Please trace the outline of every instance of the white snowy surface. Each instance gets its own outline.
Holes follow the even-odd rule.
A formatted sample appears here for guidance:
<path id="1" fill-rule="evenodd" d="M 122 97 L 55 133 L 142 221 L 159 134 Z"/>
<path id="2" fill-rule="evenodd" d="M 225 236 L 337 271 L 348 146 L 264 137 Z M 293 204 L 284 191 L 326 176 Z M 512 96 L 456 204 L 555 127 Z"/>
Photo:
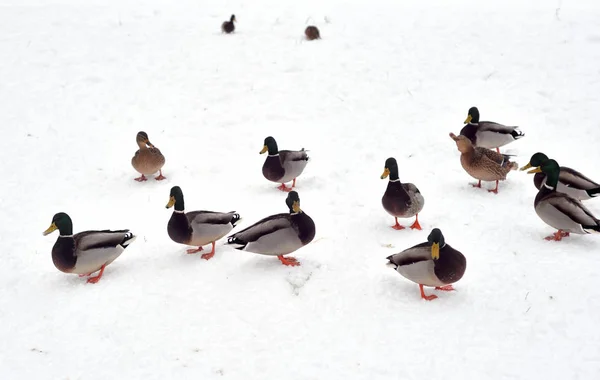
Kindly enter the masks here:
<path id="1" fill-rule="evenodd" d="M 0 0 L 0 158 L 3 163 L 0 218 L 0 379 L 330 379 L 597 379 L 600 372 L 600 288 L 597 283 L 600 260 L 600 235 L 574 236 L 557 243 L 543 240 L 552 231 L 534 213 L 532 175 L 512 171 L 496 195 L 471 187 L 449 132 L 459 132 L 469 107 L 478 105 L 483 119 L 520 126 L 526 137 L 502 149 L 516 152 L 521 167 L 537 150 L 599 181 L 600 137 L 600 4 L 596 1 L 344 1 L 340 0 L 170 1 L 45 1 Z M 310 149 L 311 161 L 297 183 L 303 209 L 316 221 L 317 235 L 313 243 L 294 253 L 303 266 L 284 267 L 274 258 L 236 251 L 218 242 L 215 258 L 206 262 L 169 239 L 165 228 L 172 211 L 165 208 L 171 186 L 181 185 L 188 210 L 238 211 L 244 218 L 241 229 L 267 215 L 286 211 L 285 196 L 260 174 L 265 157 L 258 154 L 267 135 L 274 135 L 281 149 Z M 58 233 L 43 238 L 42 233 L 59 210 L 69 213 L 76 230 L 130 228 L 139 238 L 106 271 L 98 285 L 55 270 L 49 255 Z M 442 229 L 449 244 L 465 253 L 469 265 L 455 292 L 426 291 L 440 298 L 430 302 L 420 299 L 418 287 L 385 266 L 385 257 L 423 241 L 434 226 Z M 424 231 L 392 230 L 393 219 L 380 206 L 387 181 L 379 179 L 386 157 L 398 159 L 401 180 L 417 184 L 427 202 L 419 219 Z M 136 149 L 135 136 L 142 129 L 166 156 L 165 181 L 135 182 L 130 160 Z M 219 26 L 234 12 L 238 19 L 236 34 L 222 35 Z M 302 39 L 307 23 L 319 26 L 323 40 L 309 42 Z M 600 217 L 600 199 L 584 203 Z"/>

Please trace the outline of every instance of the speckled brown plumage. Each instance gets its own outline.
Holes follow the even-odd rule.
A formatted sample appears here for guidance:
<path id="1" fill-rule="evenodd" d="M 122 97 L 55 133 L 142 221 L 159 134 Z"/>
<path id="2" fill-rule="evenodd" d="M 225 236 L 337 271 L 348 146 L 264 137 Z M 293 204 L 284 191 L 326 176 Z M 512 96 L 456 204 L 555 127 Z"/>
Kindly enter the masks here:
<path id="1" fill-rule="evenodd" d="M 518 163 L 510 161 L 510 157 L 485 148 L 474 147 L 469 139 L 462 135 L 457 136 L 450 132 L 450 137 L 456 142 L 458 150 L 461 152 L 461 164 L 465 171 L 475 179 L 486 181 L 492 181 L 505 180 L 508 172 L 518 168 Z"/>
<path id="2" fill-rule="evenodd" d="M 159 176 L 155 179 L 161 180 L 166 178 L 162 175 L 162 168 L 165 163 L 165 158 L 159 149 L 150 142 L 146 133 L 142 131 L 139 131 L 136 137 L 136 142 L 139 148 L 132 158 L 131 163 L 135 170 L 139 172 L 142 175 L 135 180 L 140 181 L 145 181 L 146 179 L 145 175 L 151 175 L 159 171 Z"/>

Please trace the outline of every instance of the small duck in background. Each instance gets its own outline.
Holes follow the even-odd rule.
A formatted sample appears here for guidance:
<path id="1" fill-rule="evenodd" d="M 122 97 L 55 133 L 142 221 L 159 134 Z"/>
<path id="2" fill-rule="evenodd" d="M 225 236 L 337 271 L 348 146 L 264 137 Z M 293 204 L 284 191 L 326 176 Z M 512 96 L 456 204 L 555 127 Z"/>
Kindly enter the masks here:
<path id="1" fill-rule="evenodd" d="M 445 291 L 451 291 L 455 290 L 452 285 L 460 280 L 463 276 L 466 270 L 466 258 L 461 252 L 453 248 L 445 242 L 445 238 L 440 229 L 434 228 L 429 235 L 426 242 L 416 245 L 401 252 L 387 257 L 388 262 L 386 265 L 390 267 L 409 280 L 418 284 L 420 289 L 421 298 L 429 301 L 438 298 L 436 295 L 427 295 L 424 293 L 423 286 L 435 287 L 435 289 Z"/>
<path id="2" fill-rule="evenodd" d="M 310 243 L 314 238 L 316 230 L 314 221 L 300 207 L 300 199 L 297 191 L 290 191 L 285 201 L 290 213 L 282 213 L 269 216 L 261 220 L 241 231 L 229 236 L 226 244 L 231 245 L 236 249 L 264 255 L 276 256 L 284 266 L 299 266 L 300 262 L 292 257 L 283 257 Z"/>
<path id="3" fill-rule="evenodd" d="M 215 243 L 232 230 L 241 219 L 240 215 L 234 211 L 228 212 L 198 211 L 192 211 L 185 213 L 183 192 L 179 186 L 173 186 L 170 191 L 170 197 L 166 208 L 175 207 L 167 226 L 167 231 L 170 238 L 175 242 L 182 244 L 199 247 L 196 249 L 188 249 L 186 253 L 191 254 L 199 252 L 203 250 L 202 246 L 207 244 L 212 243 L 212 250 L 208 253 L 202 254 L 201 258 L 207 260 L 211 259 L 215 253 Z"/>
<path id="4" fill-rule="evenodd" d="M 468 112 L 468 116 L 464 122 L 466 124 L 459 133 L 470 139 L 472 143 L 475 147 L 479 147 L 491 149 L 495 149 L 499 153 L 499 148 L 525 136 L 517 126 L 506 126 L 498 123 L 487 121 L 480 121 L 480 115 L 477 107 L 471 107 Z"/>
<path id="5" fill-rule="evenodd" d="M 315 26 L 311 26 L 313 25 L 309 26 L 305 29 L 305 35 L 307 40 L 311 40 L 320 39 L 320 33 L 319 29 Z"/>
<path id="6" fill-rule="evenodd" d="M 497 194 L 498 192 L 499 180 L 505 180 L 508 172 L 518 169 L 518 163 L 510 161 L 510 156 L 498 153 L 486 148 L 478 147 L 474 147 L 471 142 L 466 136 L 462 135 L 457 136 L 450 132 L 450 137 L 455 141 L 458 149 L 461 153 L 460 161 L 463 168 L 466 172 L 474 178 L 479 180 L 478 184 L 472 184 L 473 187 L 481 188 L 481 181 L 496 181 L 496 187 L 487 191 Z"/>
<path id="7" fill-rule="evenodd" d="M 556 191 L 559 179 L 560 167 L 555 160 L 551 159 L 545 162 L 540 166 L 528 172 L 530 174 L 543 172 L 546 177 L 546 181 L 539 191 L 535 198 L 534 203 L 535 212 L 544 222 L 559 231 L 551 235 L 544 238 L 547 240 L 561 241 L 563 237 L 568 237 L 570 233 L 581 234 L 600 233 L 600 220 L 593 215 L 580 201 L 567 194 Z"/>
<path id="8" fill-rule="evenodd" d="M 234 23 L 237 22 L 235 15 L 232 14 L 229 21 L 226 21 L 222 23 L 221 28 L 222 32 L 227 34 L 231 33 L 235 30 L 235 26 Z"/>
<path id="9" fill-rule="evenodd" d="M 136 137 L 136 142 L 139 148 L 135 153 L 131 161 L 131 163 L 135 170 L 139 172 L 141 176 L 134 179 L 139 182 L 148 180 L 145 175 L 149 176 L 159 171 L 159 176 L 155 177 L 156 180 L 163 180 L 167 178 L 162 175 L 162 168 L 165 163 L 165 158 L 159 149 L 154 146 L 150 141 L 146 132 L 140 131 Z"/>
<path id="10" fill-rule="evenodd" d="M 586 200 L 600 195 L 600 185 L 577 171 L 568 167 L 561 166 L 558 180 L 557 191 L 563 193 L 567 194 L 578 200 Z M 532 168 L 539 168 L 549 159 L 544 153 L 538 152 L 533 154 L 528 164 L 520 169 L 522 171 Z M 539 190 L 546 182 L 546 176 L 542 171 L 534 174 L 534 186 Z"/>
<path id="11" fill-rule="evenodd" d="M 86 283 L 97 283 L 101 278 L 106 267 L 119 257 L 123 252 L 137 237 L 128 230 L 90 230 L 73 234 L 73 225 L 70 216 L 62 211 L 53 216 L 50 227 L 43 232 L 44 237 L 58 229 L 59 236 L 52 250 L 52 259 L 56 268 L 62 272 L 77 274 L 81 277 L 88 276 L 95 272 L 99 271 L 98 275 L 88 279 Z"/>
<path id="12" fill-rule="evenodd" d="M 263 149 L 258 153 L 263 154 L 268 151 L 268 155 L 263 165 L 262 170 L 263 175 L 267 180 L 282 184 L 277 189 L 287 192 L 291 191 L 296 186 L 296 178 L 301 175 L 309 160 L 309 157 L 303 147 L 300 151 L 284 150 L 278 151 L 278 146 L 275 140 L 272 136 L 268 136 L 264 141 Z M 288 188 L 285 183 L 293 180 L 292 186 Z"/>
<path id="13" fill-rule="evenodd" d="M 389 175 L 389 180 L 388 185 L 382 199 L 383 208 L 391 215 L 395 217 L 395 224 L 391 227 L 397 230 L 401 230 L 405 228 L 398 223 L 398 217 L 407 218 L 416 217 L 415 221 L 409 228 L 422 230 L 418 220 L 418 215 L 424 207 L 424 198 L 417 187 L 412 183 L 401 183 L 399 178 L 397 162 L 395 158 L 391 157 L 386 160 L 384 171 L 380 178 L 385 180 Z"/>

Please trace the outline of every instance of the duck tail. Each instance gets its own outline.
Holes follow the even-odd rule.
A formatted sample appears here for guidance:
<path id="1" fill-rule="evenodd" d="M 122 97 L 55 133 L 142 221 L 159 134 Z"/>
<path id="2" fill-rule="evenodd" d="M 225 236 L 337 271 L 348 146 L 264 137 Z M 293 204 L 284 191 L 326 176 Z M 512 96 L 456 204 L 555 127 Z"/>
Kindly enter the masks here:
<path id="1" fill-rule="evenodd" d="M 234 211 L 231 212 L 235 213 L 233 215 L 230 223 L 234 226 L 232 227 L 236 227 L 237 223 L 239 223 L 242 219 L 240 215 Z"/>
<path id="2" fill-rule="evenodd" d="M 395 270 L 398 268 L 398 265 L 393 262 L 392 259 L 393 255 L 386 258 L 388 261 L 385 265 L 390 268 L 391 268 Z"/>
<path id="3" fill-rule="evenodd" d="M 510 170 L 517 170 L 519 166 L 517 162 L 510 162 Z"/>
<path id="4" fill-rule="evenodd" d="M 512 130 L 511 134 L 515 140 L 516 140 L 525 136 L 525 134 L 521 131 L 520 131 L 519 127 L 514 127 L 513 132 Z"/>
<path id="5" fill-rule="evenodd" d="M 238 238 L 234 235 L 227 237 L 227 242 L 224 244 L 233 246 L 233 248 L 240 250 L 244 249 L 248 243 Z"/>
<path id="6" fill-rule="evenodd" d="M 130 232 L 127 232 L 124 236 L 123 241 L 119 244 L 125 248 L 126 247 L 134 241 L 136 240 L 137 236 Z"/>
<path id="7" fill-rule="evenodd" d="M 585 231 L 589 233 L 596 233 L 600 234 L 600 224 L 596 224 L 598 225 L 587 225 L 589 226 L 583 225 L 582 227 L 584 230 Z"/>
<path id="8" fill-rule="evenodd" d="M 600 187 L 596 188 L 590 190 L 587 190 L 588 195 L 591 197 L 593 197 L 600 196 Z"/>

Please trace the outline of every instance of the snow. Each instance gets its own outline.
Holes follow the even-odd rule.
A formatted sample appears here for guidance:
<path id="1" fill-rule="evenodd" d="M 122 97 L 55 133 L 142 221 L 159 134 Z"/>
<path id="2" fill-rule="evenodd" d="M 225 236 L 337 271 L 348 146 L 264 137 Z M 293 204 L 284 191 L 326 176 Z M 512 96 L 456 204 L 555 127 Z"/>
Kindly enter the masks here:
<path id="1" fill-rule="evenodd" d="M 459 132 L 469 107 L 477 105 L 483 119 L 522 127 L 526 137 L 502 149 L 514 152 L 521 167 L 539 150 L 598 181 L 600 84 L 600 4 L 596 1 L 384 1 L 309 0 L 300 2 L 256 1 L 1 0 L 0 9 L 0 157 L 3 163 L 0 292 L 0 379 L 391 379 L 596 379 L 600 371 L 600 331 L 597 327 L 600 291 L 596 284 L 600 235 L 572 236 L 558 243 L 541 239 L 554 231 L 534 213 L 532 175 L 512 171 L 496 195 L 471 187 L 449 132 Z M 244 219 L 238 230 L 270 214 L 286 211 L 285 196 L 261 176 L 263 139 L 274 135 L 281 149 L 309 149 L 311 161 L 297 183 L 302 207 L 317 223 L 316 240 L 294 254 L 303 265 L 285 268 L 274 258 L 237 251 L 218 243 L 215 258 L 205 261 L 169 239 L 165 229 L 173 209 L 165 210 L 171 186 L 181 185 L 188 210 L 238 211 Z M 58 233 L 43 238 L 41 233 L 58 211 L 68 212 L 76 230 L 129 228 L 139 237 L 106 271 L 98 285 L 55 270 L 49 255 Z M 440 296 L 432 302 L 421 300 L 417 286 L 385 266 L 385 257 L 423 241 L 434 226 L 442 229 L 448 243 L 465 253 L 469 267 L 454 292 L 425 291 Z M 379 179 L 386 157 L 398 159 L 401 181 L 416 183 L 426 199 L 420 221 L 424 231 L 392 230 L 393 219 L 383 210 L 380 201 L 388 181 Z M 140 129 L 166 154 L 165 181 L 135 182 L 131 159 Z M 306 42 L 301 36 L 308 23 L 320 27 L 322 40 Z M 238 20 L 234 35 L 221 35 L 219 26 L 234 12 Z M 600 217 L 600 200 L 584 203 Z"/>

